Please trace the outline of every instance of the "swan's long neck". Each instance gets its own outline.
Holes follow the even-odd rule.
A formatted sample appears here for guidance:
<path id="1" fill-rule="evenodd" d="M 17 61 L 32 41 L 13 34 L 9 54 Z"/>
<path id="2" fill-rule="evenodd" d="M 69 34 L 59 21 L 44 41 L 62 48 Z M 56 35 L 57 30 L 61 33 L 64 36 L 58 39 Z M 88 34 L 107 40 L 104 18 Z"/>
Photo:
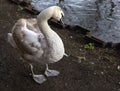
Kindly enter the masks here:
<path id="1" fill-rule="evenodd" d="M 51 45 L 51 41 L 52 41 L 54 36 L 52 36 L 55 32 L 52 30 L 48 24 L 47 20 L 42 20 L 38 22 L 39 27 L 41 31 L 45 37 L 48 44 Z"/>
<path id="2" fill-rule="evenodd" d="M 50 7 L 49 9 L 47 9 L 41 12 L 37 17 L 37 19 L 38 25 L 40 29 L 45 36 L 46 38 L 50 36 L 52 31 L 53 31 L 48 24 L 48 20 L 52 17 L 52 13 L 51 11 L 50 13 L 51 9 Z"/>
<path id="3" fill-rule="evenodd" d="M 41 15 L 40 13 L 37 18 L 38 24 L 39 27 L 44 36 L 45 36 L 46 42 L 48 46 L 48 48 L 46 50 L 45 55 L 47 55 L 48 60 L 52 62 L 55 62 L 59 60 L 63 57 L 64 53 L 64 47 L 63 43 L 61 39 L 57 34 L 57 33 L 52 30 L 48 24 L 48 20 L 51 18 L 53 13 L 52 10 L 46 9 L 48 10 L 46 10 L 42 12 L 41 11 Z"/>
<path id="4" fill-rule="evenodd" d="M 48 24 L 48 20 L 51 18 L 52 14 L 52 10 L 47 10 L 42 12 L 41 12 L 39 16 L 38 14 L 37 21 L 38 19 L 38 24 L 41 31 L 45 37 L 48 44 L 48 46 L 52 48 L 53 46 L 53 42 L 57 40 L 55 39 L 58 38 L 58 42 L 60 38 L 59 37 L 50 27 Z M 51 12 L 49 12 L 49 11 L 51 11 Z M 47 12 L 47 13 L 46 14 L 46 12 Z"/>
<path id="5" fill-rule="evenodd" d="M 40 23 L 38 24 L 40 28 L 40 29 L 45 36 L 47 37 L 47 36 L 51 35 L 51 31 L 52 33 L 53 31 L 48 24 L 47 20 L 43 20 L 45 21 L 40 21 Z"/>

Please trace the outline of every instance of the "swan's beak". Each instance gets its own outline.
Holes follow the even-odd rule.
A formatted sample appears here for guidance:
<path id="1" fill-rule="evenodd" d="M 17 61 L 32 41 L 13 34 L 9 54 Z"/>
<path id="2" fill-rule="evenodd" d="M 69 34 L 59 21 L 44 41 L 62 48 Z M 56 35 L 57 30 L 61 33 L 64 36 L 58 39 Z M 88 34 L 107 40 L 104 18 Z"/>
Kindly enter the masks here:
<path id="1" fill-rule="evenodd" d="M 63 19 L 61 18 L 59 22 L 60 22 L 60 24 L 64 25 Z"/>
<path id="2" fill-rule="evenodd" d="M 60 21 L 57 22 L 61 24 L 64 29 L 65 27 L 65 25 L 62 18 L 61 17 Z"/>
<path id="3" fill-rule="evenodd" d="M 64 23 L 62 18 L 58 21 L 57 22 L 61 25 L 63 26 L 61 27 L 65 27 Z"/>

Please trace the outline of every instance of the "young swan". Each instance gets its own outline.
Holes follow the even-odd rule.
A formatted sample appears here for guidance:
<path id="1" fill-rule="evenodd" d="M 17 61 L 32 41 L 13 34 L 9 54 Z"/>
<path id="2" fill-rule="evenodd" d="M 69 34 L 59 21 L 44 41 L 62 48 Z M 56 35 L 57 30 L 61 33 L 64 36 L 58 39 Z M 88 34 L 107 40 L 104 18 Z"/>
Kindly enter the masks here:
<path id="1" fill-rule="evenodd" d="M 52 6 L 42 11 L 37 17 L 37 19 L 19 19 L 16 23 L 13 28 L 12 33 L 8 33 L 8 42 L 15 48 L 16 48 L 21 55 L 22 58 L 30 64 L 31 69 L 33 77 L 33 78 L 36 82 L 40 84 L 47 80 L 46 79 L 45 74 L 47 77 L 52 76 L 56 76 L 60 73 L 58 71 L 54 70 L 52 70 L 48 69 L 48 65 L 49 63 L 53 63 L 59 61 L 65 54 L 64 46 L 62 41 L 61 39 L 56 32 L 53 31 L 48 24 L 48 20 L 51 18 L 53 18 L 59 21 L 61 21 L 63 15 L 64 17 L 64 14 L 61 8 L 57 6 Z M 33 63 L 36 62 L 43 64 L 46 64 L 46 69 L 44 75 L 40 74 L 41 75 L 35 75 L 33 71 L 33 68 L 32 63 Z"/>

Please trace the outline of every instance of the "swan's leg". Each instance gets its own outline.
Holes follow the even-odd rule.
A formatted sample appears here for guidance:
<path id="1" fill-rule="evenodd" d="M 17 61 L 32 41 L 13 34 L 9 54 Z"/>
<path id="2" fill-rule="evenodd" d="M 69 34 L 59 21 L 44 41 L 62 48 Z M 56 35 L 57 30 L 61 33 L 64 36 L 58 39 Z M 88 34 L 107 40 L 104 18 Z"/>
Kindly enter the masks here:
<path id="1" fill-rule="evenodd" d="M 55 70 L 52 70 L 48 69 L 48 64 L 46 64 L 46 67 L 45 74 L 47 77 L 54 76 L 58 76 L 59 74 L 59 72 Z"/>
<path id="2" fill-rule="evenodd" d="M 36 82 L 39 84 L 41 84 L 47 80 L 45 76 L 41 74 L 42 75 L 35 75 L 33 71 L 33 65 L 31 63 L 30 65 L 33 78 L 35 81 Z"/>

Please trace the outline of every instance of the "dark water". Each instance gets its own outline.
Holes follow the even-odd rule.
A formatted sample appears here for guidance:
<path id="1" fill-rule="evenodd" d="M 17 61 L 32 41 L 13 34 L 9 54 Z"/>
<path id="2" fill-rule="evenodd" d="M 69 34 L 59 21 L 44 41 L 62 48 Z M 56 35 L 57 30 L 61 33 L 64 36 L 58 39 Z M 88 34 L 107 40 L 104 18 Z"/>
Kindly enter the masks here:
<path id="1" fill-rule="evenodd" d="M 62 2 L 58 5 L 60 6 L 62 7 L 65 13 L 65 15 L 64 20 L 66 24 L 74 25 L 78 25 L 89 30 L 96 36 L 105 41 L 117 43 L 118 42 L 120 42 L 120 9 L 120 0 L 64 0 L 64 2 Z M 54 5 L 57 5 L 57 2 L 58 4 L 59 0 L 32 0 L 32 4 L 36 9 L 40 11 L 47 7 Z"/>

